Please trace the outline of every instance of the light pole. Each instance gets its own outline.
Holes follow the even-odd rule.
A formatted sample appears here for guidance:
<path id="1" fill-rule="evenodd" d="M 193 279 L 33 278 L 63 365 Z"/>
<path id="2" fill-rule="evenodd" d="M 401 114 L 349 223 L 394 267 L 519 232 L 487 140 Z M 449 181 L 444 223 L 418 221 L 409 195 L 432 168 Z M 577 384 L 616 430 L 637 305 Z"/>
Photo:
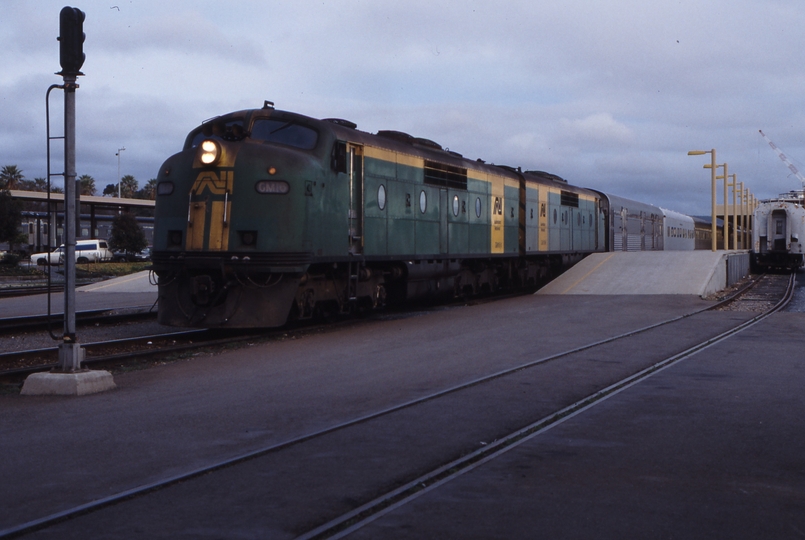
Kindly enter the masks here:
<path id="1" fill-rule="evenodd" d="M 727 212 L 728 202 L 728 165 L 726 161 L 723 165 L 724 177 L 724 195 L 723 199 L 724 203 L 723 210 L 724 246 L 725 251 L 729 249 L 729 237 Z"/>
<path id="2" fill-rule="evenodd" d="M 732 235 L 733 237 L 732 242 L 732 246 L 733 250 L 738 250 L 737 239 L 737 203 L 736 199 L 737 181 L 737 174 L 733 173 L 734 174 L 728 175 L 732 178 L 732 182 L 729 184 L 732 188 L 732 228 L 733 226 Z"/>
<path id="3" fill-rule="evenodd" d="M 713 252 L 717 251 L 716 236 L 717 231 L 716 230 L 716 150 L 714 149 L 708 151 L 694 150 L 688 152 L 688 155 L 698 155 L 711 154 L 711 218 L 712 222 L 711 227 L 711 248 Z"/>
<path id="4" fill-rule="evenodd" d="M 716 169 L 719 168 L 723 168 L 725 171 L 725 175 L 717 176 L 715 177 L 716 181 L 720 179 L 724 181 L 724 196 L 723 225 L 725 233 L 724 249 L 726 250 L 728 246 L 728 238 L 726 220 L 726 208 L 727 204 L 726 199 L 727 198 L 726 191 L 727 193 L 726 182 L 727 182 L 726 177 L 727 163 L 716 165 Z M 702 168 L 708 169 L 712 169 L 712 164 L 705 164 Z"/>
<path id="5" fill-rule="evenodd" d="M 739 220 L 741 228 L 741 245 L 743 250 L 747 250 L 746 235 L 746 226 L 745 222 L 746 204 L 746 189 L 743 182 L 738 182 L 738 195 L 740 202 L 741 206 L 740 217 L 741 219 Z"/>
<path id="6" fill-rule="evenodd" d="M 118 198 L 122 198 L 121 195 L 121 183 L 122 185 L 121 170 L 120 153 L 126 150 L 124 146 L 123 148 L 119 148 L 116 154 L 118 158 Z"/>
<path id="7" fill-rule="evenodd" d="M 716 150 L 712 149 L 708 151 L 694 150 L 688 152 L 688 155 L 698 155 L 711 154 L 711 237 L 711 248 L 713 252 L 717 251 L 717 243 L 716 236 L 717 232 L 716 227 Z"/>

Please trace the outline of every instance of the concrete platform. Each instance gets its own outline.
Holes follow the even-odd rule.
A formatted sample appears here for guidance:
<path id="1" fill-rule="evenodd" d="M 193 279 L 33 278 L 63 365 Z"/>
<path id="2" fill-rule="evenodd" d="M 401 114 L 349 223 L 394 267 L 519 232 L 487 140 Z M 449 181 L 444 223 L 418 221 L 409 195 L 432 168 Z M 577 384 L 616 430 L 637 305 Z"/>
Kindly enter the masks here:
<path id="1" fill-rule="evenodd" d="M 158 295 L 157 287 L 151 284 L 149 278 L 149 270 L 76 288 L 76 310 L 115 309 L 141 308 L 148 309 L 155 305 Z M 0 317 L 8 318 L 13 317 L 43 315 L 48 313 L 47 304 L 48 300 L 47 293 L 29 296 L 5 298 L 0 299 Z M 62 314 L 64 309 L 64 292 L 54 292 L 50 296 L 52 314 Z"/>
<path id="2" fill-rule="evenodd" d="M 618 252 L 593 254 L 587 257 L 537 292 L 538 295 L 617 295 L 621 294 L 636 295 L 653 295 L 662 294 L 707 296 L 726 288 L 726 253 L 707 251 L 658 251 L 654 252 Z"/>
<path id="3" fill-rule="evenodd" d="M 129 275 L 115 278 L 77 288 L 76 293 L 130 293 L 157 294 L 157 288 L 156 284 L 151 282 L 150 275 L 150 271 L 146 270 Z"/>

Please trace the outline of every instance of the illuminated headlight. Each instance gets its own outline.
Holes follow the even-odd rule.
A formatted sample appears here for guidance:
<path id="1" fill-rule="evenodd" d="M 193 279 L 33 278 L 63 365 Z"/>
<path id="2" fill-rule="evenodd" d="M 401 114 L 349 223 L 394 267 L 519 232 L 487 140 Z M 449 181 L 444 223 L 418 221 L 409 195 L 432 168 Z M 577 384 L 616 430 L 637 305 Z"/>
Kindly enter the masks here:
<path id="1" fill-rule="evenodd" d="M 258 193 L 265 194 L 288 194 L 290 187 L 287 182 L 279 180 L 264 180 L 256 183 L 255 188 Z"/>
<path id="2" fill-rule="evenodd" d="M 213 165 L 220 158 L 220 147 L 214 140 L 206 139 L 201 144 L 201 151 L 200 160 L 205 165 Z"/>

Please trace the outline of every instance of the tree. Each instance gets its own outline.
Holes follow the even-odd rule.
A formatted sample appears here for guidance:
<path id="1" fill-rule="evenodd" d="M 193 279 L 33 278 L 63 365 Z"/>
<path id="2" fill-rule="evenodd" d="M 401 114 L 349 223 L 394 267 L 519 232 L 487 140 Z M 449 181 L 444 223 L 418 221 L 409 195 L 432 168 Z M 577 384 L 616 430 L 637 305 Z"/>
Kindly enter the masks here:
<path id="1" fill-rule="evenodd" d="M 93 177 L 89 175 L 84 174 L 79 177 L 78 180 L 80 184 L 80 195 L 94 196 L 96 193 L 95 181 Z"/>
<path id="2" fill-rule="evenodd" d="M 149 180 L 142 189 L 137 192 L 136 198 L 140 199 L 149 200 L 155 200 L 156 195 L 156 191 L 157 179 L 154 178 Z"/>
<path id="3" fill-rule="evenodd" d="M 34 188 L 33 191 L 46 192 L 48 188 L 47 179 L 42 177 L 38 177 L 33 180 L 34 184 Z"/>
<path id="4" fill-rule="evenodd" d="M 121 178 L 120 185 L 116 184 L 107 184 L 103 191 L 103 196 L 108 196 L 117 197 L 119 193 L 121 198 L 135 198 L 138 191 L 138 181 L 131 175 L 126 175 Z"/>
<path id="5" fill-rule="evenodd" d="M 22 172 L 16 165 L 5 165 L 0 172 L 0 189 L 5 189 L 9 190 L 13 189 L 17 189 L 17 184 L 24 179 Z"/>
<path id="6" fill-rule="evenodd" d="M 137 253 L 143 250 L 148 245 L 146 237 L 136 220 L 134 215 L 127 212 L 123 212 L 115 217 L 112 222 L 109 242 L 114 249 L 125 251 L 127 253 Z"/>
<path id="7" fill-rule="evenodd" d="M 121 198 L 134 198 L 139 186 L 137 180 L 131 175 L 124 175 L 121 180 Z"/>
<path id="8" fill-rule="evenodd" d="M 14 244 L 19 242 L 19 231 L 22 218 L 22 205 L 21 201 L 13 199 L 8 189 L 0 189 L 0 242 L 8 242 L 10 251 L 14 251 Z"/>
<path id="9" fill-rule="evenodd" d="M 39 177 L 32 180 L 25 179 L 18 181 L 17 185 L 17 189 L 36 192 L 46 192 L 48 187 L 46 178 Z"/>

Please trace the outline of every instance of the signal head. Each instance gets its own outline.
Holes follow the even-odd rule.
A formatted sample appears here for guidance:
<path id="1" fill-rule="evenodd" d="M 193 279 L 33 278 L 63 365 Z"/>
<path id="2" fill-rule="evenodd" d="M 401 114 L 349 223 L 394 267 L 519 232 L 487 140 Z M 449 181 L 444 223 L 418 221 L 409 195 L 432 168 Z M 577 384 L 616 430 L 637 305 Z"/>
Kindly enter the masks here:
<path id="1" fill-rule="evenodd" d="M 57 38 L 60 43 L 60 63 L 63 70 L 56 74 L 67 76 L 72 76 L 85 75 L 80 71 L 85 59 L 85 55 L 83 52 L 83 43 L 85 39 L 85 35 L 83 32 L 83 23 L 85 19 L 85 13 L 79 9 L 65 6 L 60 13 L 60 36 Z"/>

